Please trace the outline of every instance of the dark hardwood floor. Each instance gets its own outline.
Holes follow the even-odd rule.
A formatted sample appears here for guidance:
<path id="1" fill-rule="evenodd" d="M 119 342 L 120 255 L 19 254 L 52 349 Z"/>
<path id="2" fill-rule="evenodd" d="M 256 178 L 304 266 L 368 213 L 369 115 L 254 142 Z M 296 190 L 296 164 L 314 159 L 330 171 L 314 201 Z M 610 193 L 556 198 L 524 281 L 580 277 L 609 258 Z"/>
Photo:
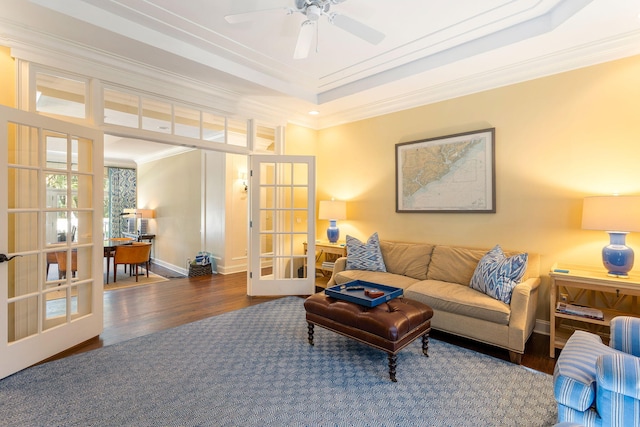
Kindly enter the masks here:
<path id="1" fill-rule="evenodd" d="M 167 282 L 143 286 L 105 291 L 104 296 L 104 330 L 101 335 L 53 357 L 47 361 L 61 358 L 95 349 L 209 317 L 257 304 L 274 299 L 265 297 L 250 297 L 246 295 L 246 272 L 237 274 L 174 278 Z M 534 333 L 527 345 L 522 361 L 523 365 L 535 370 L 551 374 L 556 360 L 549 358 L 549 337 Z M 449 342 L 505 360 L 510 360 L 507 351 L 460 338 L 433 330 L 431 335 L 438 340 Z M 153 265 L 151 271 L 168 277 L 176 277 L 175 273 Z"/>

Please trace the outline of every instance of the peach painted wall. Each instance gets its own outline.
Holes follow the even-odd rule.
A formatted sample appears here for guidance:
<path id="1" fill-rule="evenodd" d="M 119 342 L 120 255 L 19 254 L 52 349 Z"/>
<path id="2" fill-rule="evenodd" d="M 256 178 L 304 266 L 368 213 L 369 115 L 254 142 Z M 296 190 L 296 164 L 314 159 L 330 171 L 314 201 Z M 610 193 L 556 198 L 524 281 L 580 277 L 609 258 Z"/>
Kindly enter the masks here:
<path id="1" fill-rule="evenodd" d="M 10 48 L 1 46 L 0 47 L 0 104 L 6 106 L 15 107 L 16 98 L 15 97 L 15 60 L 10 55 Z"/>
<path id="2" fill-rule="evenodd" d="M 601 267 L 600 250 L 609 241 L 606 232 L 581 230 L 582 200 L 584 196 L 606 194 L 640 194 L 640 56 L 599 65 L 322 130 L 305 134 L 298 129 L 288 128 L 287 154 L 304 151 L 298 144 L 304 144 L 311 154 L 317 155 L 317 178 L 318 200 L 330 197 L 348 201 L 348 219 L 340 222 L 341 236 L 348 234 L 364 239 L 377 230 L 381 239 L 459 245 L 489 248 L 499 243 L 504 249 L 519 249 L 541 254 L 543 282 L 537 318 L 548 322 L 548 272 L 555 261 Z M 491 214 L 395 213 L 395 144 L 491 127 L 496 128 L 496 171 L 497 213 Z M 640 233 L 632 233 L 626 241 L 640 255 Z M 318 221 L 318 238 L 324 238 L 325 221 Z M 633 269 L 640 272 L 640 260 Z"/>

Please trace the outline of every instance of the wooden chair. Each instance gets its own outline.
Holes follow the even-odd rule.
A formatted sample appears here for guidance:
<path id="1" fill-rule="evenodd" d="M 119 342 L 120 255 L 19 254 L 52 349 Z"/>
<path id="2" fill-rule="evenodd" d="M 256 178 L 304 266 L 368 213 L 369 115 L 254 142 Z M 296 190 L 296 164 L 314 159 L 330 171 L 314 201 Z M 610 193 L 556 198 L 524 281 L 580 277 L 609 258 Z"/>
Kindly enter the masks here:
<path id="1" fill-rule="evenodd" d="M 108 265 L 111 258 L 115 256 L 115 248 L 110 246 L 104 248 L 104 255 L 107 259 L 107 284 L 108 282 L 108 278 L 110 266 Z M 131 242 L 135 239 L 127 237 L 122 237 L 124 238 L 109 238 L 108 240 L 112 242 Z M 126 272 L 126 263 L 125 265 L 125 274 Z M 115 270 L 115 265 L 114 267 L 114 272 Z"/>
<path id="2" fill-rule="evenodd" d="M 51 263 L 52 264 L 56 264 L 58 263 L 57 258 L 57 256 L 55 252 L 48 252 L 46 255 L 46 273 L 48 278 L 48 276 Z"/>
<path id="3" fill-rule="evenodd" d="M 67 268 L 67 251 L 60 251 L 55 253 L 58 266 L 59 279 L 66 278 Z M 77 252 L 73 249 L 72 254 L 71 266 L 72 274 L 71 276 L 75 278 L 77 270 Z"/>
<path id="4" fill-rule="evenodd" d="M 149 277 L 151 243 L 133 242 L 135 243 L 131 245 L 118 246 L 115 248 L 114 263 L 114 284 L 116 281 L 117 277 L 117 268 L 118 264 L 130 265 L 130 275 L 133 271 L 133 266 L 135 266 L 136 283 L 138 280 L 138 266 L 141 264 L 145 264 L 147 277 Z"/>

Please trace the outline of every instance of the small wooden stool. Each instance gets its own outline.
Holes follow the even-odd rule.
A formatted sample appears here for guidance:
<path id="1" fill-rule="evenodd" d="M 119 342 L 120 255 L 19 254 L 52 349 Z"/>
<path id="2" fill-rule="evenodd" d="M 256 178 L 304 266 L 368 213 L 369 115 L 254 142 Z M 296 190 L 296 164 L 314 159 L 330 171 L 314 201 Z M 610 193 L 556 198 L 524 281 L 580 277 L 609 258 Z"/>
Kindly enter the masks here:
<path id="1" fill-rule="evenodd" d="M 433 313 L 432 308 L 425 304 L 405 298 L 396 298 L 374 307 L 368 307 L 330 297 L 320 292 L 307 298 L 304 303 L 308 325 L 308 342 L 313 345 L 314 324 L 388 353 L 390 379 L 396 383 L 397 353 L 422 335 L 422 352 L 428 357 L 428 339 L 431 328 L 430 323 Z"/>

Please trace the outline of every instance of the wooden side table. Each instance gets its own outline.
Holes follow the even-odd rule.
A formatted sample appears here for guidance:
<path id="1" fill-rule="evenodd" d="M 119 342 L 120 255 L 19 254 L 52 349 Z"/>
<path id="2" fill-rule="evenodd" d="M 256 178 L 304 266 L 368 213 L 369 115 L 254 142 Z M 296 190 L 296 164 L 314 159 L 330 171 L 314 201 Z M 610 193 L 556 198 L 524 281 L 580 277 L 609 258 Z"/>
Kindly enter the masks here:
<path id="1" fill-rule="evenodd" d="M 319 273 L 324 277 L 331 276 L 333 269 L 333 263 L 340 257 L 345 257 L 347 254 L 345 243 L 340 242 L 333 244 L 327 241 L 317 241 L 315 244 L 316 251 L 315 258 L 315 271 Z M 307 254 L 307 242 L 304 242 L 304 253 Z M 305 260 L 305 271 L 307 271 L 307 266 Z"/>
<path id="2" fill-rule="evenodd" d="M 139 242 L 143 241 L 147 241 L 152 242 L 155 238 L 155 234 L 143 234 L 133 233 L 123 232 L 123 235 L 126 237 L 132 238 Z"/>
<path id="3" fill-rule="evenodd" d="M 640 307 L 637 300 L 640 295 L 640 276 L 636 274 L 630 274 L 629 278 L 625 279 L 609 277 L 604 269 L 600 269 L 571 265 L 554 265 L 550 273 L 551 280 L 550 293 L 550 357 L 555 358 L 555 348 L 563 348 L 567 340 L 575 330 L 585 330 L 600 335 L 606 343 L 609 337 L 609 327 L 611 318 L 622 315 L 640 317 Z M 601 320 L 559 312 L 556 305 L 559 301 L 600 309 L 605 317 Z"/>

